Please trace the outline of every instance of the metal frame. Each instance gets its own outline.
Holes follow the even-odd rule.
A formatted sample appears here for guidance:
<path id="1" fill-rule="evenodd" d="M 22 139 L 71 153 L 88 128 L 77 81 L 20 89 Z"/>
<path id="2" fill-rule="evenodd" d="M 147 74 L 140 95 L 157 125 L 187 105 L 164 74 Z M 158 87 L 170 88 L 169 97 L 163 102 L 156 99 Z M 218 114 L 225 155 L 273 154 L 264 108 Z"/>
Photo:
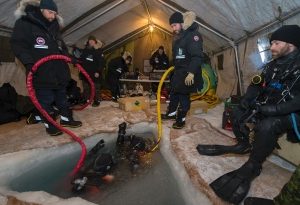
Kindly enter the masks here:
<path id="1" fill-rule="evenodd" d="M 125 0 L 121 0 L 119 1 L 103 11 L 90 19 L 89 19 L 86 21 L 82 23 L 76 27 L 72 29 L 68 32 L 66 32 L 65 31 L 64 36 L 67 36 L 76 31 L 82 27 L 93 21 L 99 17 L 103 15 L 119 5 L 125 2 Z"/>

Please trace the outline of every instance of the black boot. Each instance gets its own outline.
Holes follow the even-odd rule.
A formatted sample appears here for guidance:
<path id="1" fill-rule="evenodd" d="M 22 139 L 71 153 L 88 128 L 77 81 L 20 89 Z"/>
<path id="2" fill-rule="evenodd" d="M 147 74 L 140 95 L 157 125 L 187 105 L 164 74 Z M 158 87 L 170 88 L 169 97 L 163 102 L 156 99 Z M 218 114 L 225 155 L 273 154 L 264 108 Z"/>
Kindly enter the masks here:
<path id="1" fill-rule="evenodd" d="M 100 100 L 95 100 L 92 105 L 92 107 L 98 107 L 100 104 Z"/>
<path id="2" fill-rule="evenodd" d="M 216 194 L 218 196 L 224 200 L 234 204 L 238 204 L 244 199 L 248 192 L 250 188 L 251 183 L 255 177 L 259 176 L 261 171 L 261 164 L 253 160 L 249 159 L 243 166 L 236 170 L 228 173 L 220 177 L 211 183 L 210 185 Z"/>
<path id="3" fill-rule="evenodd" d="M 57 128 L 53 125 L 47 122 L 48 123 L 44 123 L 44 126 L 45 124 L 47 134 L 49 134 L 51 136 L 55 136 L 62 135 L 63 133 L 62 131 Z"/>
<path id="4" fill-rule="evenodd" d="M 43 119 L 42 119 L 46 128 L 47 135 L 48 133 L 51 136 L 57 136 L 63 134 L 63 132 L 50 123 L 48 120 L 43 117 Z M 49 113 L 49 115 L 55 122 L 56 120 L 56 113 L 52 112 L 53 113 Z"/>
<path id="5" fill-rule="evenodd" d="M 205 145 L 199 144 L 196 148 L 199 153 L 199 154 L 203 155 L 212 156 L 216 156 L 230 153 L 239 154 L 245 154 L 250 152 L 252 147 L 251 148 L 251 144 L 247 141 L 249 140 L 245 140 L 243 141 L 237 141 L 239 142 L 235 145 L 230 146 L 222 145 Z"/>
<path id="6" fill-rule="evenodd" d="M 82 126 L 82 122 L 80 121 L 76 121 L 71 117 L 67 117 L 61 116 L 60 124 L 64 127 L 68 127 L 75 128 L 80 127 Z"/>
<path id="7" fill-rule="evenodd" d="M 28 124 L 36 124 L 40 122 L 42 122 L 42 120 L 40 116 L 33 113 L 29 113 L 31 114 L 27 117 L 26 122 Z"/>
<path id="8" fill-rule="evenodd" d="M 163 120 L 171 120 L 169 119 L 175 120 L 176 118 L 176 111 L 174 112 L 166 112 L 166 114 L 161 114 L 162 121 Z"/>
<path id="9" fill-rule="evenodd" d="M 176 129 L 180 129 L 184 128 L 185 124 L 185 119 L 186 113 L 185 113 L 180 110 L 178 110 L 176 118 L 176 122 L 174 124 L 173 122 L 172 128 Z"/>
<path id="10" fill-rule="evenodd" d="M 255 197 L 247 197 L 244 201 L 244 205 L 275 205 L 274 201 L 270 199 L 261 198 Z"/>

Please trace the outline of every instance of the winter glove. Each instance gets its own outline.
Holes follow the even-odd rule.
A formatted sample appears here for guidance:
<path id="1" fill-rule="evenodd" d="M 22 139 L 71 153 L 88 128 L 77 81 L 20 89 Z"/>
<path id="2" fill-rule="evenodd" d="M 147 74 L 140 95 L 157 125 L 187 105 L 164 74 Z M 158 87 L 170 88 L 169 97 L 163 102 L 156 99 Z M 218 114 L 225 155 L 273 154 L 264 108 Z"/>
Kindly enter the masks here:
<path id="1" fill-rule="evenodd" d="M 190 86 L 194 84 L 194 74 L 189 72 L 185 79 L 185 85 Z"/>

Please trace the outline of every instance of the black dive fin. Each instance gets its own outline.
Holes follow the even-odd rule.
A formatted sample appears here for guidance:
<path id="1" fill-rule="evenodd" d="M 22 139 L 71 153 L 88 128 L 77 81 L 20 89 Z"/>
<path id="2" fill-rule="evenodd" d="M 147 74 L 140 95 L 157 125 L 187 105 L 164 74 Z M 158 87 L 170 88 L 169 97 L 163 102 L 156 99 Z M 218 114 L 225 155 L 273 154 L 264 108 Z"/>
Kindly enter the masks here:
<path id="1" fill-rule="evenodd" d="M 216 156 L 230 153 L 241 154 L 245 154 L 250 152 L 251 148 L 250 144 L 248 142 L 246 143 L 239 143 L 235 145 L 227 146 L 229 145 L 205 145 L 199 144 L 196 148 L 199 154 L 203 155 L 212 156 Z"/>
<path id="2" fill-rule="evenodd" d="M 211 183 L 210 185 L 216 194 L 217 195 L 224 200 L 229 202 L 232 203 L 237 204 L 243 200 L 247 194 L 249 190 L 250 186 L 250 180 L 245 179 L 244 177 L 240 177 L 238 174 L 238 170 L 236 170 L 228 173 L 220 177 Z"/>

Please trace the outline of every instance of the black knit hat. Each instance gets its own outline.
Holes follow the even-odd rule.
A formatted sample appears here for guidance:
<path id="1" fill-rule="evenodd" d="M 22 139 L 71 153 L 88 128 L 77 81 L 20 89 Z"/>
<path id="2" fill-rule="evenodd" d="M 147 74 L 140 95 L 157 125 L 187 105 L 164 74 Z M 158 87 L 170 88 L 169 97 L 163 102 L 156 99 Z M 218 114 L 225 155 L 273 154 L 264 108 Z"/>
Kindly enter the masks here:
<path id="1" fill-rule="evenodd" d="M 299 48 L 300 46 L 300 27 L 297 25 L 285 25 L 273 32 L 272 36 L 271 34 L 270 42 L 272 42 L 273 40 L 277 40 L 292 44 Z"/>
<path id="2" fill-rule="evenodd" d="M 183 23 L 183 16 L 180 12 L 176 12 L 172 14 L 169 19 L 169 23 L 170 25 L 174 23 Z"/>
<path id="3" fill-rule="evenodd" d="M 58 10 L 56 3 L 52 0 L 41 0 L 40 3 L 40 9 L 46 9 L 57 12 Z"/>

